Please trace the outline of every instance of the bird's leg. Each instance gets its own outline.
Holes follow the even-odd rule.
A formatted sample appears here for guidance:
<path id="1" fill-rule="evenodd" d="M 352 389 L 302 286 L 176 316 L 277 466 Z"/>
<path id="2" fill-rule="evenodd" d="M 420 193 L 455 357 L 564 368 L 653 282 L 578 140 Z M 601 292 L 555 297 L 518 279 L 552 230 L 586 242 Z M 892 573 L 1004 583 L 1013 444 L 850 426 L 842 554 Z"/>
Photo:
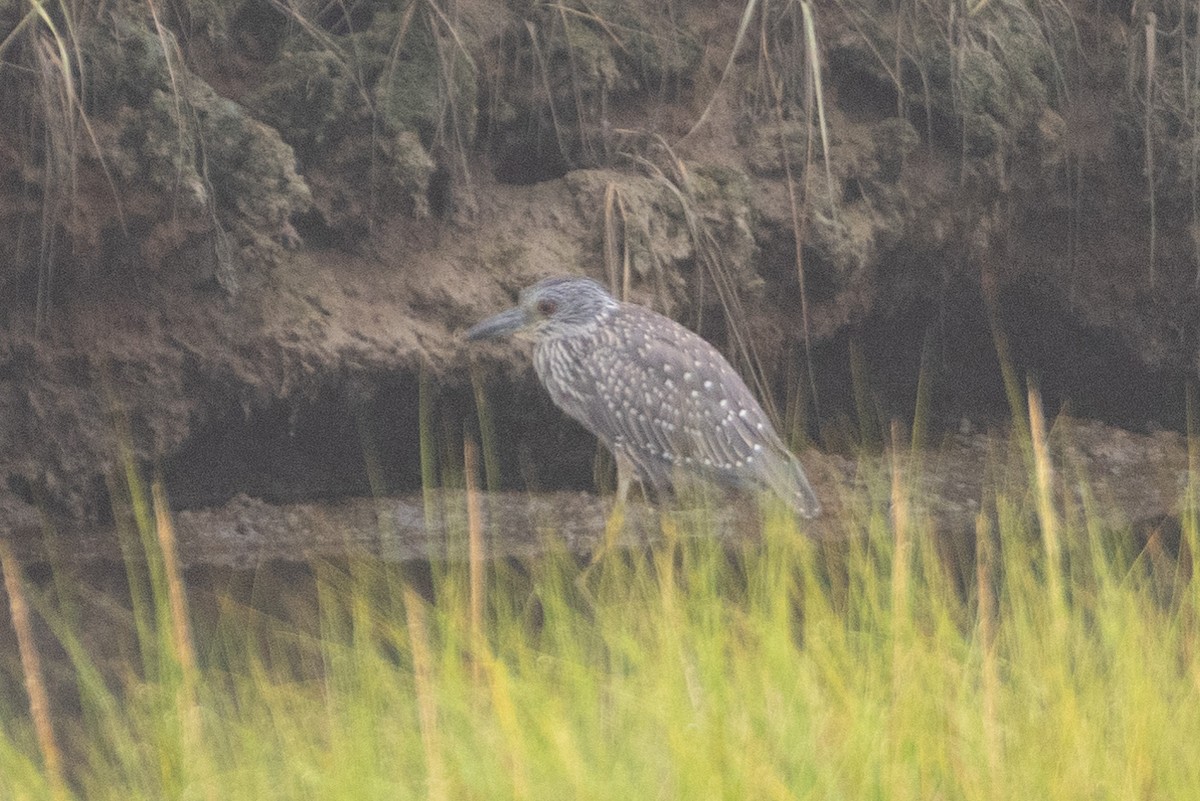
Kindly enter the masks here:
<path id="1" fill-rule="evenodd" d="M 659 518 L 660 529 L 664 538 L 664 543 L 669 551 L 673 551 L 680 538 L 680 531 L 676 519 L 673 517 L 671 512 L 665 509 L 660 509 L 658 514 Z"/>
<path id="2" fill-rule="evenodd" d="M 617 456 L 616 461 L 618 477 L 618 484 L 615 499 L 615 506 L 623 507 L 627 501 L 629 491 L 635 478 L 632 466 L 626 458 Z"/>
<path id="3" fill-rule="evenodd" d="M 626 506 L 629 490 L 636 474 L 631 463 L 621 455 L 615 455 L 618 477 L 618 485 L 613 506 L 605 521 L 603 538 L 591 555 L 589 562 L 576 579 L 576 584 L 584 598 L 590 601 L 594 598 L 587 584 L 593 571 L 597 568 L 602 558 L 615 548 L 624 527 Z"/>
<path id="4" fill-rule="evenodd" d="M 615 458 L 617 469 L 617 490 L 613 506 L 605 522 L 604 538 L 599 550 L 593 556 L 593 562 L 613 549 L 619 540 L 621 532 L 624 527 L 629 491 L 636 476 L 635 470 L 631 462 L 624 456 L 616 454 Z"/>

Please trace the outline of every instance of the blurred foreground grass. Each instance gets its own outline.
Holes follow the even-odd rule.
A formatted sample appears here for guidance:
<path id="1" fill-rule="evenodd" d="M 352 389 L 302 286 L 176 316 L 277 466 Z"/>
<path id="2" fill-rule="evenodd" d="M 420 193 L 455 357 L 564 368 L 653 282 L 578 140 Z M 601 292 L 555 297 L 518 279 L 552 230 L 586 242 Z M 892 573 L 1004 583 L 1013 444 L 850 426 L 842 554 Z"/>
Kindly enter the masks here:
<path id="1" fill-rule="evenodd" d="M 172 553 L 171 525 L 161 496 L 144 490 L 131 470 L 126 488 L 138 522 L 129 547 L 128 650 L 102 661 L 89 648 L 77 590 L 56 576 L 34 588 L 9 557 L 2 565 L 17 634 L 30 608 L 52 629 L 71 693 L 48 700 L 34 638 L 22 639 L 20 664 L 0 675 L 0 793 L 4 798 L 391 799 L 615 798 L 1108 799 L 1193 797 L 1200 784 L 1200 634 L 1194 489 L 1183 500 L 1178 548 L 1155 537 L 1144 547 L 1050 469 L 1035 403 L 1031 436 L 1013 446 L 1029 459 L 1025 485 L 994 488 L 979 518 L 972 563 L 947 559 L 932 528 L 909 510 L 909 488 L 900 462 L 879 508 L 847 500 L 845 541 L 817 543 L 778 521 L 733 550 L 702 536 L 669 537 L 650 553 L 611 552 L 588 570 L 561 550 L 526 562 L 433 565 L 431 581 L 418 588 L 399 572 L 365 560 L 311 566 L 315 596 L 304 626 L 223 597 L 214 625 L 197 637 Z"/>

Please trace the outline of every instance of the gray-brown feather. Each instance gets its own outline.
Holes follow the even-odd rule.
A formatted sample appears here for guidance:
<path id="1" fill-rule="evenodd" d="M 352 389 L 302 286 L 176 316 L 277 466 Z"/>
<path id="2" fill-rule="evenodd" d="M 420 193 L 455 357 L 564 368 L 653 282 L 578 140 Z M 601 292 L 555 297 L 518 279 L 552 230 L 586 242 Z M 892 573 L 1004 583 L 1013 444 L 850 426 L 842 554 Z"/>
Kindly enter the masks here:
<path id="1" fill-rule="evenodd" d="M 540 338 L 535 347 L 535 369 L 556 404 L 596 435 L 609 449 L 626 457 L 636 467 L 640 478 L 658 491 L 674 485 L 676 475 L 698 474 L 721 484 L 774 491 L 801 515 L 816 516 L 820 506 L 799 464 L 779 438 L 753 394 L 717 350 L 699 336 L 666 317 L 634 304 L 616 304 L 599 313 L 594 325 L 576 328 L 570 335 Z"/>

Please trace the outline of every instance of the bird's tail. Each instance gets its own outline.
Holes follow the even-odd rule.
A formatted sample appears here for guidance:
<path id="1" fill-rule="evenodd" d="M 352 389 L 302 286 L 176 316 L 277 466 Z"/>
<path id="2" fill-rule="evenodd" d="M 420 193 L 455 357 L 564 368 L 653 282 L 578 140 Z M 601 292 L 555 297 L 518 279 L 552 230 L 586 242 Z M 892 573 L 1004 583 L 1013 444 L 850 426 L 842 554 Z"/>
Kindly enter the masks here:
<path id="1" fill-rule="evenodd" d="M 768 472 L 768 483 L 771 489 L 785 502 L 787 506 L 799 516 L 810 519 L 821 516 L 821 504 L 798 459 L 785 449 Z"/>

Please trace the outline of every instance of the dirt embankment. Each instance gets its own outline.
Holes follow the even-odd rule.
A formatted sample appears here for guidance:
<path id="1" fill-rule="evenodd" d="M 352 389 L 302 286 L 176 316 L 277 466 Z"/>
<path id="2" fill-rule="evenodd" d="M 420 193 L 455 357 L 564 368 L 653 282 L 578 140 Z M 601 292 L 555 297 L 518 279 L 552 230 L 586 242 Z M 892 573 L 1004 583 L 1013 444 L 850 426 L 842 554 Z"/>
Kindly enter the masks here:
<path id="1" fill-rule="evenodd" d="M 692 325 L 719 345 L 747 341 L 758 359 L 728 349 L 778 400 L 802 390 L 807 432 L 829 448 L 912 410 L 918 376 L 930 380 L 934 421 L 1002 414 L 1004 400 L 993 334 L 1000 333 L 1017 368 L 1039 374 L 1044 393 L 1081 413 L 1132 426 L 1182 425 L 1183 388 L 1197 371 L 1198 179 L 1195 75 L 1183 67 L 1198 45 L 1195 21 L 1155 6 L 1155 52 L 1146 54 L 1145 22 L 1114 6 L 986 3 L 975 14 L 938 16 L 926 6 L 818 5 L 811 28 L 796 4 L 674 3 L 659 10 L 624 0 L 542 6 L 472 0 L 449 4 L 332 3 L 309 15 L 264 1 L 184 5 L 160 17 L 144 4 L 121 1 L 52 27 L 31 19 L 10 42 L 1 71 L 0 181 L 0 528 L 33 527 L 38 507 L 72 519 L 104 519 L 112 502 L 107 477 L 125 454 L 164 477 L 177 505 L 216 505 L 239 493 L 271 500 L 307 500 L 414 488 L 421 482 L 420 431 L 433 443 L 438 475 L 453 477 L 464 428 L 477 428 L 476 389 L 486 389 L 506 483 L 555 489 L 591 485 L 593 444 L 542 397 L 518 348 L 467 349 L 459 332 L 509 302 L 515 289 L 547 274 L 587 272 Z M 17 28 L 23 7 L 0 7 L 0 30 Z"/>

